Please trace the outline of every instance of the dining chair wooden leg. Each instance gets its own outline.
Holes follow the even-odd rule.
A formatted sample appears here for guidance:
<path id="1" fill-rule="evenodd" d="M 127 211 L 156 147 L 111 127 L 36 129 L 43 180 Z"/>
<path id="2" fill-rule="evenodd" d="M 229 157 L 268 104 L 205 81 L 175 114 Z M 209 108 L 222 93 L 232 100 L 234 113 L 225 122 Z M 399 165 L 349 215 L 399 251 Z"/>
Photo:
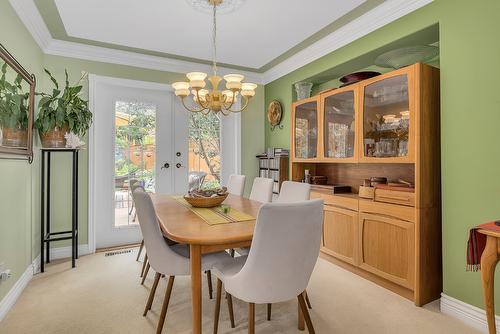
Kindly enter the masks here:
<path id="1" fill-rule="evenodd" d="M 147 276 L 148 272 L 150 268 L 150 266 L 149 261 L 146 266 L 144 274 L 142 278 L 141 285 L 143 285 Z"/>
<path id="2" fill-rule="evenodd" d="M 208 285 L 209 297 L 211 299 L 213 299 L 213 289 L 212 282 L 211 271 L 209 270 L 207 271 L 206 272 Z"/>
<path id="3" fill-rule="evenodd" d="M 298 315 L 298 330 L 300 331 L 304 331 L 305 329 L 305 322 L 302 310 L 301 309 L 300 303 L 297 303 Z"/>
<path id="4" fill-rule="evenodd" d="M 213 334 L 217 334 L 218 333 L 218 329 L 220 313 L 221 298 L 222 290 L 222 281 L 219 279 L 217 279 L 216 294 L 216 300 L 214 317 L 214 321 Z"/>
<path id="5" fill-rule="evenodd" d="M 249 303 L 248 314 L 248 333 L 250 334 L 254 334 L 255 332 L 255 304 L 253 303 Z"/>
<path id="6" fill-rule="evenodd" d="M 168 281 L 167 290 L 166 290 L 163 304 L 160 316 L 157 327 L 157 329 L 156 333 L 159 334 L 161 333 L 163 328 L 168 308 L 170 298 L 175 276 L 170 276 Z"/>
<path id="7" fill-rule="evenodd" d="M 272 305 L 273 304 L 269 303 L 267 305 L 267 320 L 270 321 L 271 319 Z"/>
<path id="8" fill-rule="evenodd" d="M 144 260 L 143 265 L 141 271 L 140 277 L 142 278 L 144 276 L 144 272 L 148 261 L 148 256 L 146 251 Z"/>
<path id="9" fill-rule="evenodd" d="M 304 292 L 305 300 L 309 309 L 312 309 L 312 305 L 311 304 L 308 296 L 307 291 Z"/>
<path id="10" fill-rule="evenodd" d="M 231 294 L 230 294 L 226 292 L 227 301 L 229 313 L 230 318 L 231 328 L 235 328 L 234 314 L 233 309 L 233 305 L 232 298 Z"/>
<path id="11" fill-rule="evenodd" d="M 301 310 L 306 324 L 308 329 L 309 334 L 315 334 L 315 332 L 309 313 L 304 297 L 303 293 L 297 296 L 300 307 Z"/>
<path id="12" fill-rule="evenodd" d="M 161 274 L 156 272 L 153 285 L 151 289 L 149 297 L 144 311 L 143 316 L 146 316 L 148 311 L 150 310 L 153 302 L 157 286 L 161 277 Z"/>
<path id="13" fill-rule="evenodd" d="M 144 240 L 142 240 L 139 248 L 137 256 L 136 261 L 139 261 L 140 255 L 143 249 L 144 245 Z"/>

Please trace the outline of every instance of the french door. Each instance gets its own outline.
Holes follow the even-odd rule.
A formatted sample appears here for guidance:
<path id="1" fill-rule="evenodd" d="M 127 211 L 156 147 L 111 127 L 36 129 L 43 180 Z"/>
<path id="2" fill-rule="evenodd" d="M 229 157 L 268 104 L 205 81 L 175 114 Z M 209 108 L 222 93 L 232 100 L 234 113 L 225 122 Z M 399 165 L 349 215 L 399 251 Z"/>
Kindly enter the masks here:
<path id="1" fill-rule="evenodd" d="M 159 85 L 107 78 L 107 80 L 96 80 L 93 85 L 94 115 L 93 165 L 94 181 L 94 208 L 95 244 L 96 248 L 110 247 L 140 242 L 142 238 L 130 190 L 131 182 L 138 182 L 149 192 L 168 194 L 182 194 L 187 191 L 189 163 L 188 154 L 188 115 L 181 108 L 177 100 L 163 85 Z"/>

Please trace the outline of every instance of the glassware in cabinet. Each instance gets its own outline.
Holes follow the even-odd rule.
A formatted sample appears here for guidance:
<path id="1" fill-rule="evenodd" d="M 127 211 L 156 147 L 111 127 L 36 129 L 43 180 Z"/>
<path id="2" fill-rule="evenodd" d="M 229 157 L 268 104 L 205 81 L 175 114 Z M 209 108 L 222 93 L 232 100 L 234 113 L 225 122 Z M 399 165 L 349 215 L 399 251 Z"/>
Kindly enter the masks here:
<path id="1" fill-rule="evenodd" d="M 355 157 L 356 133 L 356 114 L 355 110 L 357 103 L 355 103 L 357 96 L 357 90 L 354 88 L 346 90 L 336 91 L 322 98 L 323 126 L 323 148 L 324 158 L 331 160 L 348 160 Z"/>
<path id="2" fill-rule="evenodd" d="M 319 132 L 318 121 L 319 97 L 313 97 L 294 104 L 293 133 L 293 137 L 294 159 L 301 160 L 316 159 L 318 156 L 318 140 Z"/>
<path id="3" fill-rule="evenodd" d="M 374 158 L 383 160 L 389 158 L 405 161 L 409 159 L 409 152 L 411 137 L 411 122 L 413 110 L 410 96 L 412 93 L 410 90 L 411 72 L 407 71 L 398 71 L 397 75 L 392 75 L 367 84 L 363 88 L 363 102 L 362 106 L 363 110 L 362 133 L 363 137 L 362 148 L 362 156 L 366 158 Z"/>

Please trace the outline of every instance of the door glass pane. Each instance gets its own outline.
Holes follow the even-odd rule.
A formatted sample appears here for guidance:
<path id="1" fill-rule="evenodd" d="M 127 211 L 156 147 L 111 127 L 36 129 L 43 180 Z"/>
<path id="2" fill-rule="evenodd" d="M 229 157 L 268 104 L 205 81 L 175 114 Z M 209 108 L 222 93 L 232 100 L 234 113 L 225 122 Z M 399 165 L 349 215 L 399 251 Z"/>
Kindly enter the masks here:
<path id="1" fill-rule="evenodd" d="M 220 116 L 211 112 L 206 115 L 199 113 L 190 113 L 189 120 L 189 176 L 188 174 L 189 189 L 193 189 L 203 185 L 204 188 L 214 188 L 220 186 L 221 156 L 220 127 Z"/>
<path id="2" fill-rule="evenodd" d="M 317 109 L 317 103 L 314 101 L 302 104 L 296 107 L 295 114 L 295 158 L 317 158 L 317 136 L 318 132 Z"/>
<path id="3" fill-rule="evenodd" d="M 130 186 L 132 182 L 137 182 L 144 187 L 146 191 L 154 192 L 155 188 L 155 159 L 156 147 L 155 142 L 156 114 L 157 106 L 151 103 L 130 101 L 117 101 L 115 104 L 115 163 L 114 167 L 115 179 L 115 227 L 137 224 L 135 207 L 133 205 Z"/>
<path id="4" fill-rule="evenodd" d="M 355 128 L 354 103 L 354 91 L 348 91 L 326 97 L 324 103 L 324 114 L 325 118 L 324 127 L 325 138 L 324 143 L 324 147 L 325 157 L 334 158 L 345 158 L 354 156 Z"/>
<path id="5" fill-rule="evenodd" d="M 409 124 L 410 115 L 408 91 L 408 80 L 406 75 L 401 75 L 388 78 L 372 84 L 365 87 L 364 98 L 364 118 L 363 122 L 364 132 L 364 154 L 368 157 L 400 157 L 407 156 L 408 152 Z"/>

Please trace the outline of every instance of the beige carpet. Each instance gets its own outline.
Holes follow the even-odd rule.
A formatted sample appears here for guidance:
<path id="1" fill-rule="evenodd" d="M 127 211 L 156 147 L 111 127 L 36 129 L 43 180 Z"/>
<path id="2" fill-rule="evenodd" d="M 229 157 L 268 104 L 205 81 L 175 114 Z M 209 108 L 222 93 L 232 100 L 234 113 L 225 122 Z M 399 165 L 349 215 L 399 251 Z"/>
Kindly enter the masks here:
<path id="1" fill-rule="evenodd" d="M 135 262 L 136 250 L 131 253 L 105 257 L 103 253 L 80 257 L 77 269 L 70 269 L 70 264 L 66 261 L 50 264 L 44 274 L 37 275 L 28 286 L 14 307 L 0 325 L 0 333 L 108 333 L 154 333 L 167 282 L 162 278 L 151 312 L 144 318 L 142 312 L 152 283 L 153 273 L 149 275 L 144 286 L 139 285 L 140 262 Z M 308 292 L 313 306 L 311 315 L 317 333 L 419 333 L 479 333 L 463 324 L 440 313 L 436 302 L 421 309 L 414 306 L 411 302 L 376 285 L 319 258 L 308 288 Z M 177 277 L 175 283 L 163 333 L 191 333 L 190 281 L 188 277 Z M 272 322 L 266 321 L 266 305 L 258 305 L 256 311 L 256 333 L 301 333 L 296 328 L 297 305 L 295 301 L 274 305 Z M 245 303 L 235 300 L 235 315 L 237 328 L 230 329 L 226 304 L 222 303 L 219 333 L 247 333 L 247 310 Z M 204 280 L 203 321 L 204 333 L 212 333 L 214 300 L 209 300 Z"/>

